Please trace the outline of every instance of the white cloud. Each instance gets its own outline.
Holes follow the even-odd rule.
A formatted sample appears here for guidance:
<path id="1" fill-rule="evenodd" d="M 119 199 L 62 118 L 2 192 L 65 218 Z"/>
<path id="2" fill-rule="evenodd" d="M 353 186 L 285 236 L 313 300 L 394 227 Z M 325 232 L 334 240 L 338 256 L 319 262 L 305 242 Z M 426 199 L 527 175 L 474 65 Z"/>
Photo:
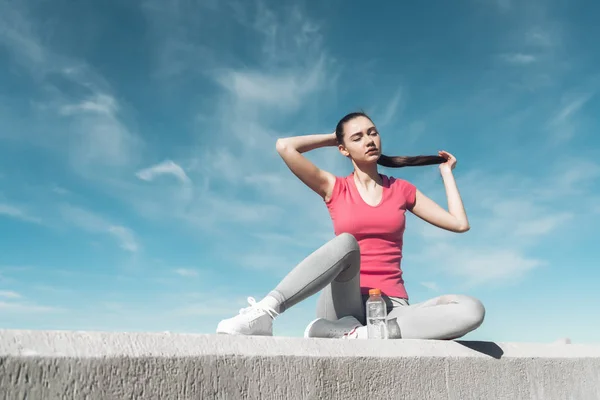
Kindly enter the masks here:
<path id="1" fill-rule="evenodd" d="M 26 211 L 20 207 L 13 205 L 4 203 L 0 203 L 0 215 L 2 215 L 21 220 L 27 222 L 34 223 L 38 224 L 42 222 L 41 219 L 31 215 Z"/>
<path id="2" fill-rule="evenodd" d="M 114 166 L 125 166 L 137 160 L 136 150 L 139 150 L 142 144 L 141 139 L 132 133 L 118 117 L 119 109 L 115 98 L 104 93 L 92 93 L 89 98 L 78 103 L 62 105 L 59 110 L 60 114 L 72 118 L 74 131 L 70 140 L 72 147 L 72 157 L 77 164 L 85 166 L 91 164 Z"/>
<path id="3" fill-rule="evenodd" d="M 275 173 L 284 166 L 275 149 L 276 138 L 288 134 L 272 129 L 275 123 L 301 109 L 328 92 L 337 76 L 331 68 L 331 60 L 323 46 L 318 26 L 313 23 L 295 7 L 278 14 L 261 4 L 239 3 L 234 6 L 233 19 L 260 38 L 248 52 L 255 55 L 255 62 L 248 62 L 241 68 L 238 63 L 230 63 L 231 56 L 224 50 L 209 62 L 219 64 L 209 76 L 221 89 L 213 104 L 215 110 L 203 112 L 201 131 L 211 133 L 202 137 L 202 142 L 194 152 L 190 162 L 179 165 L 187 165 L 186 171 L 202 189 L 195 186 L 194 197 L 178 206 L 178 217 L 205 229 L 250 225 L 264 232 L 278 227 L 287 210 L 303 216 L 314 214 L 311 203 L 301 202 L 301 198 L 309 198 L 315 205 L 316 197 L 311 197 L 308 188 L 298 186 L 295 178 L 287 172 Z M 184 33 L 197 25 L 181 14 L 181 9 L 164 10 L 167 20 L 156 21 L 156 9 L 153 5 L 151 19 L 156 29 L 175 40 L 185 42 L 192 46 L 199 45 Z M 151 180 L 152 172 L 143 170 L 142 175 Z M 171 192 L 172 199 L 180 195 L 175 192 Z M 300 229 L 302 225 L 289 222 Z M 172 164 L 168 169 L 175 173 Z M 173 6 L 162 4 L 162 8 Z M 311 119 L 309 110 L 306 118 Z"/>
<path id="4" fill-rule="evenodd" d="M 536 61 L 536 57 L 531 54 L 517 53 L 512 53 L 508 54 L 503 54 L 501 57 L 504 61 L 510 64 L 517 65 L 525 65 L 530 64 Z"/>
<path id="5" fill-rule="evenodd" d="M 466 286 L 515 283 L 519 281 L 533 269 L 546 265 L 546 261 L 536 258 L 528 257 L 515 249 L 490 246 L 473 247 L 466 245 L 455 245 L 440 244 L 429 247 L 427 259 L 431 261 L 436 260 L 445 260 L 436 267 L 448 274 L 463 279 Z"/>
<path id="6" fill-rule="evenodd" d="M 552 120 L 552 124 L 558 124 L 564 122 L 570 118 L 574 114 L 580 110 L 587 102 L 592 96 L 589 92 L 585 94 L 579 95 L 573 99 L 569 101 L 562 107 L 558 113 Z"/>
<path id="7" fill-rule="evenodd" d="M 78 104 L 73 104 L 65 105 L 60 108 L 60 113 L 63 115 L 71 115 L 89 113 L 96 114 L 100 114 L 112 117 L 118 110 L 116 102 L 114 98 L 102 93 L 98 93 L 92 98 L 85 100 Z"/>
<path id="8" fill-rule="evenodd" d="M 19 8 L 17 2 L 1 1 L 0 6 L 0 43 L 10 49 L 13 53 L 14 57 L 18 59 L 22 64 L 33 67 L 39 66 L 43 68 L 47 58 L 46 52 L 35 37 L 34 27 L 26 17 L 25 12 Z"/>
<path id="9" fill-rule="evenodd" d="M 59 195 L 67 195 L 71 193 L 70 191 L 62 187 L 58 186 L 53 186 L 51 191 Z"/>
<path id="10" fill-rule="evenodd" d="M 0 293 L 0 297 L 8 300 L 0 300 L 0 313 L 41 313 L 58 312 L 62 311 L 60 308 L 40 305 L 24 300 L 23 296 L 17 292 L 2 290 Z"/>
<path id="11" fill-rule="evenodd" d="M 117 238 L 120 244 L 121 248 L 127 251 L 134 253 L 139 250 L 139 246 L 135 237 L 135 236 L 131 230 L 122 226 L 108 226 L 108 232 Z"/>
<path id="12" fill-rule="evenodd" d="M 600 166 L 590 161 L 570 161 L 563 158 L 549 164 L 549 175 L 534 180 L 523 174 L 490 175 L 475 171 L 461 175 L 457 180 L 471 224 L 471 230 L 466 234 L 458 235 L 443 231 L 415 218 L 413 227 L 421 234 L 415 254 L 407 253 L 411 265 L 416 264 L 444 275 L 456 278 L 470 286 L 514 283 L 524 278 L 527 274 L 552 262 L 534 251 L 547 240 L 554 238 L 554 233 L 569 231 L 575 223 L 590 216 L 592 211 L 587 199 L 595 179 L 600 178 Z M 422 190 L 437 195 L 443 188 L 435 190 L 426 187 Z M 564 203 L 564 196 L 568 193 L 569 201 L 568 207 Z M 446 206 L 444 195 L 441 206 Z"/>
<path id="13" fill-rule="evenodd" d="M 512 0 L 495 0 L 496 5 L 501 9 L 501 10 L 506 11 L 512 8 Z"/>
<path id="14" fill-rule="evenodd" d="M 198 277 L 199 275 L 198 271 L 193 269 L 185 268 L 179 268 L 174 270 L 174 273 L 180 276 L 185 277 Z"/>
<path id="15" fill-rule="evenodd" d="M 49 306 L 45 306 L 27 303 L 15 302 L 10 302 L 0 301 L 0 313 L 10 312 L 21 313 L 47 313 L 60 312 L 64 310 L 54 307 Z"/>
<path id="16" fill-rule="evenodd" d="M 185 184 L 191 183 L 191 180 L 181 166 L 170 160 L 166 160 L 161 163 L 152 166 L 141 170 L 136 173 L 136 176 L 141 179 L 147 181 L 153 181 L 157 177 L 161 175 L 171 175 L 177 178 L 181 182 Z"/>
<path id="17" fill-rule="evenodd" d="M 140 250 L 140 246 L 133 231 L 126 227 L 114 224 L 106 220 L 102 217 L 90 211 L 77 207 L 69 205 L 63 205 L 60 210 L 64 218 L 70 223 L 79 228 L 91 233 L 100 234 L 106 234 L 111 236 L 116 239 L 120 247 L 128 252 L 135 253 Z"/>
<path id="18" fill-rule="evenodd" d="M 393 95 L 389 100 L 380 115 L 379 113 L 374 114 L 375 121 L 378 127 L 385 127 L 397 120 L 403 111 L 405 101 L 403 92 L 400 87 Z"/>
<path id="19" fill-rule="evenodd" d="M 2 297 L 10 299 L 19 299 L 22 297 L 19 293 L 12 291 L 10 291 L 0 290 L 0 297 Z"/>
<path id="20" fill-rule="evenodd" d="M 200 73 L 205 73 L 208 68 L 216 66 L 213 59 L 214 33 L 203 28 L 215 20 L 215 9 L 220 8 L 215 0 L 207 0 L 186 2 L 180 1 L 145 0 L 140 3 L 143 14 L 152 28 L 149 33 L 153 40 L 156 51 L 154 55 L 156 67 L 155 76 L 164 79 L 164 83 L 168 85 L 179 83 L 177 79 L 191 79 Z M 219 3 L 229 10 L 233 8 L 233 4 Z M 227 16 L 228 21 L 232 19 L 233 15 L 229 12 Z"/>
<path id="21" fill-rule="evenodd" d="M 554 34 L 547 30 L 539 27 L 535 27 L 528 30 L 525 35 L 525 43 L 532 46 L 549 48 L 555 46 L 559 42 L 558 33 L 559 32 L 555 32 Z"/>
<path id="22" fill-rule="evenodd" d="M 190 181 L 188 186 L 166 189 L 161 184 L 133 188 L 134 194 L 128 200 L 137 210 L 155 218 L 183 221 L 208 233 L 229 235 L 249 229 L 263 233 L 284 230 L 304 231 L 315 212 L 315 204 L 322 206 L 306 187 L 298 187 L 297 179 L 290 174 L 274 172 L 284 166 L 275 150 L 276 137 L 289 134 L 274 129 L 277 123 L 306 107 L 305 119 L 310 122 L 315 102 L 329 94 L 337 76 L 332 60 L 323 46 L 319 28 L 295 6 L 276 13 L 260 3 L 213 4 L 169 3 L 150 1 L 144 3 L 144 11 L 158 40 L 156 49 L 161 75 L 169 71 L 175 75 L 184 71 L 196 71 L 179 78 L 192 81 L 200 75 L 215 82 L 218 92 L 201 112 L 202 118 L 197 120 L 197 130 L 202 133 L 197 144 L 190 149 L 189 158 L 182 157 L 140 170 L 136 173 L 139 179 L 157 182 L 158 175 L 171 175 L 182 181 Z M 218 48 L 203 39 L 214 34 L 205 30 L 201 19 L 223 13 L 246 29 L 249 37 L 255 37 L 247 51 L 248 60 L 242 66 L 226 45 Z M 213 46 L 208 57 L 195 56 L 188 52 L 208 45 Z M 181 49 L 175 65 L 164 63 L 173 48 Z M 262 245 L 262 240 L 253 235 L 255 245 Z M 324 220 L 316 229 L 319 237 Z M 285 224 L 280 223 L 284 218 L 290 220 Z M 171 88 L 172 80 L 164 84 Z M 294 130 L 287 123 L 285 129 Z"/>
<path id="23" fill-rule="evenodd" d="M 573 138 L 577 133 L 579 127 L 577 115 L 590 99 L 593 95 L 592 91 L 585 93 L 565 96 L 560 107 L 548 122 L 547 127 L 552 134 L 552 141 L 557 144 L 561 144 Z"/>
<path id="24" fill-rule="evenodd" d="M 521 221 L 514 226 L 514 234 L 518 236 L 530 236 L 537 237 L 549 234 L 551 232 L 557 228 L 562 224 L 573 218 L 573 214 L 569 212 L 563 212 L 553 215 L 541 216 L 537 218 L 523 221 Z"/>
<path id="25" fill-rule="evenodd" d="M 323 61 L 318 61 L 311 70 L 305 71 L 301 74 L 293 73 L 274 75 L 258 71 L 247 72 L 243 71 L 227 71 L 217 77 L 217 81 L 224 87 L 240 102 L 248 102 L 252 104 L 257 102 L 268 107 L 292 109 L 298 107 L 304 96 L 316 90 L 322 83 L 324 78 Z"/>
<path id="26" fill-rule="evenodd" d="M 569 192 L 575 194 L 580 194 L 587 191 L 592 183 L 600 177 L 600 164 L 591 160 L 584 160 L 577 158 L 565 158 L 562 162 L 558 163 L 557 170 L 554 175 L 554 178 L 558 189 L 565 192 Z"/>
<path id="27" fill-rule="evenodd" d="M 502 12 L 506 12 L 510 11 L 513 7 L 512 0 L 474 0 L 478 3 L 481 3 L 488 7 L 492 7 Z"/>
<path id="28" fill-rule="evenodd" d="M 547 235 L 560 226 L 566 223 L 573 218 L 573 213 L 569 211 L 561 211 L 557 212 L 554 207 L 546 203 L 547 199 L 542 199 L 532 200 L 530 195 L 523 193 L 521 196 L 510 199 L 496 198 L 483 208 L 490 211 L 489 218 L 487 222 L 487 230 L 499 234 L 509 234 L 520 237 L 521 241 L 525 237 L 536 238 Z"/>
<path id="29" fill-rule="evenodd" d="M 435 282 L 420 282 L 420 283 L 422 286 L 435 292 L 439 292 L 440 290 L 438 284 Z"/>
<path id="30" fill-rule="evenodd" d="M 130 131 L 122 119 L 122 113 L 117 98 L 111 92 L 110 85 L 96 72 L 90 66 L 79 60 L 64 56 L 59 49 L 60 44 L 55 45 L 49 40 L 45 40 L 48 32 L 43 30 L 44 25 L 32 17 L 27 2 L 0 2 L 0 43 L 7 47 L 10 59 L 16 62 L 28 72 L 41 90 L 32 94 L 39 97 L 34 101 L 43 104 L 27 123 L 27 128 L 15 135 L 20 140 L 25 140 L 52 148 L 63 153 L 66 147 L 70 152 L 69 157 L 77 170 L 91 165 L 110 166 L 121 166 L 136 160 L 143 143 L 138 135 Z M 59 117 L 68 118 L 67 125 Z M 61 80 L 68 84 L 57 84 Z"/>

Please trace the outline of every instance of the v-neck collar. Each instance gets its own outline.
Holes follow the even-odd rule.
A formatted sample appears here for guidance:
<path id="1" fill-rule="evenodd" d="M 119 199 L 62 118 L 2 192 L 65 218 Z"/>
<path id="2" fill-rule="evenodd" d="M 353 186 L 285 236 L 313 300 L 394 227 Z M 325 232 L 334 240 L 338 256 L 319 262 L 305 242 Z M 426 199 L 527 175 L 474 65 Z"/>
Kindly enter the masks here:
<path id="1" fill-rule="evenodd" d="M 351 181 L 351 186 L 355 194 L 365 206 L 372 208 L 376 208 L 380 207 L 383 203 L 386 195 L 388 191 L 389 184 L 389 180 L 387 176 L 382 174 L 378 174 L 382 180 L 382 193 L 380 201 L 375 205 L 371 205 L 366 202 L 360 193 L 357 187 L 354 176 L 354 172 L 352 172 L 349 177 Z"/>

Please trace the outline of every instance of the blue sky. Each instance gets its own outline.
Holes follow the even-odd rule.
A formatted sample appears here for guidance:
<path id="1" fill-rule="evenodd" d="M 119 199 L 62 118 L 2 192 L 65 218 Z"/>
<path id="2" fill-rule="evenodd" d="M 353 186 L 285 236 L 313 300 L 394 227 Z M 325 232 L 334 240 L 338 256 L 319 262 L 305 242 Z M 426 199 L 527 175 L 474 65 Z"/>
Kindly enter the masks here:
<path id="1" fill-rule="evenodd" d="M 248 296 L 263 297 L 295 264 L 333 235 L 327 210 L 318 197 L 293 178 L 275 152 L 276 137 L 332 131 L 341 115 L 360 108 L 370 113 L 381 130 L 384 153 L 401 155 L 432 154 L 445 148 L 460 160 L 455 173 L 471 223 L 470 232 L 460 235 L 443 232 L 409 216 L 403 265 L 412 303 L 445 293 L 463 293 L 481 298 L 487 309 L 485 325 L 465 338 L 476 340 L 549 342 L 564 336 L 576 342 L 599 342 L 597 283 L 600 279 L 597 223 L 600 219 L 599 104 L 598 2 L 465 0 L 453 2 L 387 2 L 369 6 L 339 1 L 281 3 L 248 1 L 49 2 L 0 0 L 0 328 L 194 332 L 212 333 L 220 319 L 236 314 Z M 414 182 L 422 191 L 445 206 L 444 189 L 436 167 L 381 171 Z M 314 314 L 315 296 L 277 319 L 274 334 L 299 336 Z M 320 166 L 340 175 L 351 172 L 349 163 L 331 147 L 308 154 Z"/>

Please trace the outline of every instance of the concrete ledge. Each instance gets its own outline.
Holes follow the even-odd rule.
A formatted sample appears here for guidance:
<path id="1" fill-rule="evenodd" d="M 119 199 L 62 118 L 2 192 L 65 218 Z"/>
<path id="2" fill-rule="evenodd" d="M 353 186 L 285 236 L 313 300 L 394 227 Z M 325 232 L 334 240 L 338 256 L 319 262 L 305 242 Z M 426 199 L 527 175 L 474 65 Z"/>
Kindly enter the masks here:
<path id="1" fill-rule="evenodd" d="M 368 398 L 373 399 L 511 399 L 600 399 L 600 346 L 524 344 L 480 342 L 400 340 L 380 341 L 353 341 L 272 337 L 233 337 L 229 336 L 156 333 L 120 333 L 0 330 L 0 399 L 344 399 Z"/>

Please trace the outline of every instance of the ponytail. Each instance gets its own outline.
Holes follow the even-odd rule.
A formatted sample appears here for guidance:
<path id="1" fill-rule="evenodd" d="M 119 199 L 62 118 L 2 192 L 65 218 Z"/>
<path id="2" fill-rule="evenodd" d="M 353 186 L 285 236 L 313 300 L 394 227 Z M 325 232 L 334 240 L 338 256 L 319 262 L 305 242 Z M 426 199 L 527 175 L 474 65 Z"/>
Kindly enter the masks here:
<path id="1" fill-rule="evenodd" d="M 388 156 L 381 154 L 377 163 L 382 166 L 393 168 L 399 168 L 413 166 L 421 166 L 441 164 L 447 161 L 446 159 L 440 156 L 426 156 L 422 155 L 418 156 Z M 360 111 L 356 112 L 353 112 L 346 115 L 340 120 L 336 126 L 335 133 L 338 144 L 343 144 L 344 128 L 344 124 L 357 117 L 365 117 L 372 121 L 370 117 L 364 111 Z"/>
<path id="2" fill-rule="evenodd" d="M 426 156 L 422 155 L 418 156 L 387 156 L 382 154 L 379 159 L 377 163 L 382 166 L 386 167 L 395 168 L 409 167 L 416 166 L 422 166 L 440 164 L 446 162 L 447 160 L 440 156 Z"/>

